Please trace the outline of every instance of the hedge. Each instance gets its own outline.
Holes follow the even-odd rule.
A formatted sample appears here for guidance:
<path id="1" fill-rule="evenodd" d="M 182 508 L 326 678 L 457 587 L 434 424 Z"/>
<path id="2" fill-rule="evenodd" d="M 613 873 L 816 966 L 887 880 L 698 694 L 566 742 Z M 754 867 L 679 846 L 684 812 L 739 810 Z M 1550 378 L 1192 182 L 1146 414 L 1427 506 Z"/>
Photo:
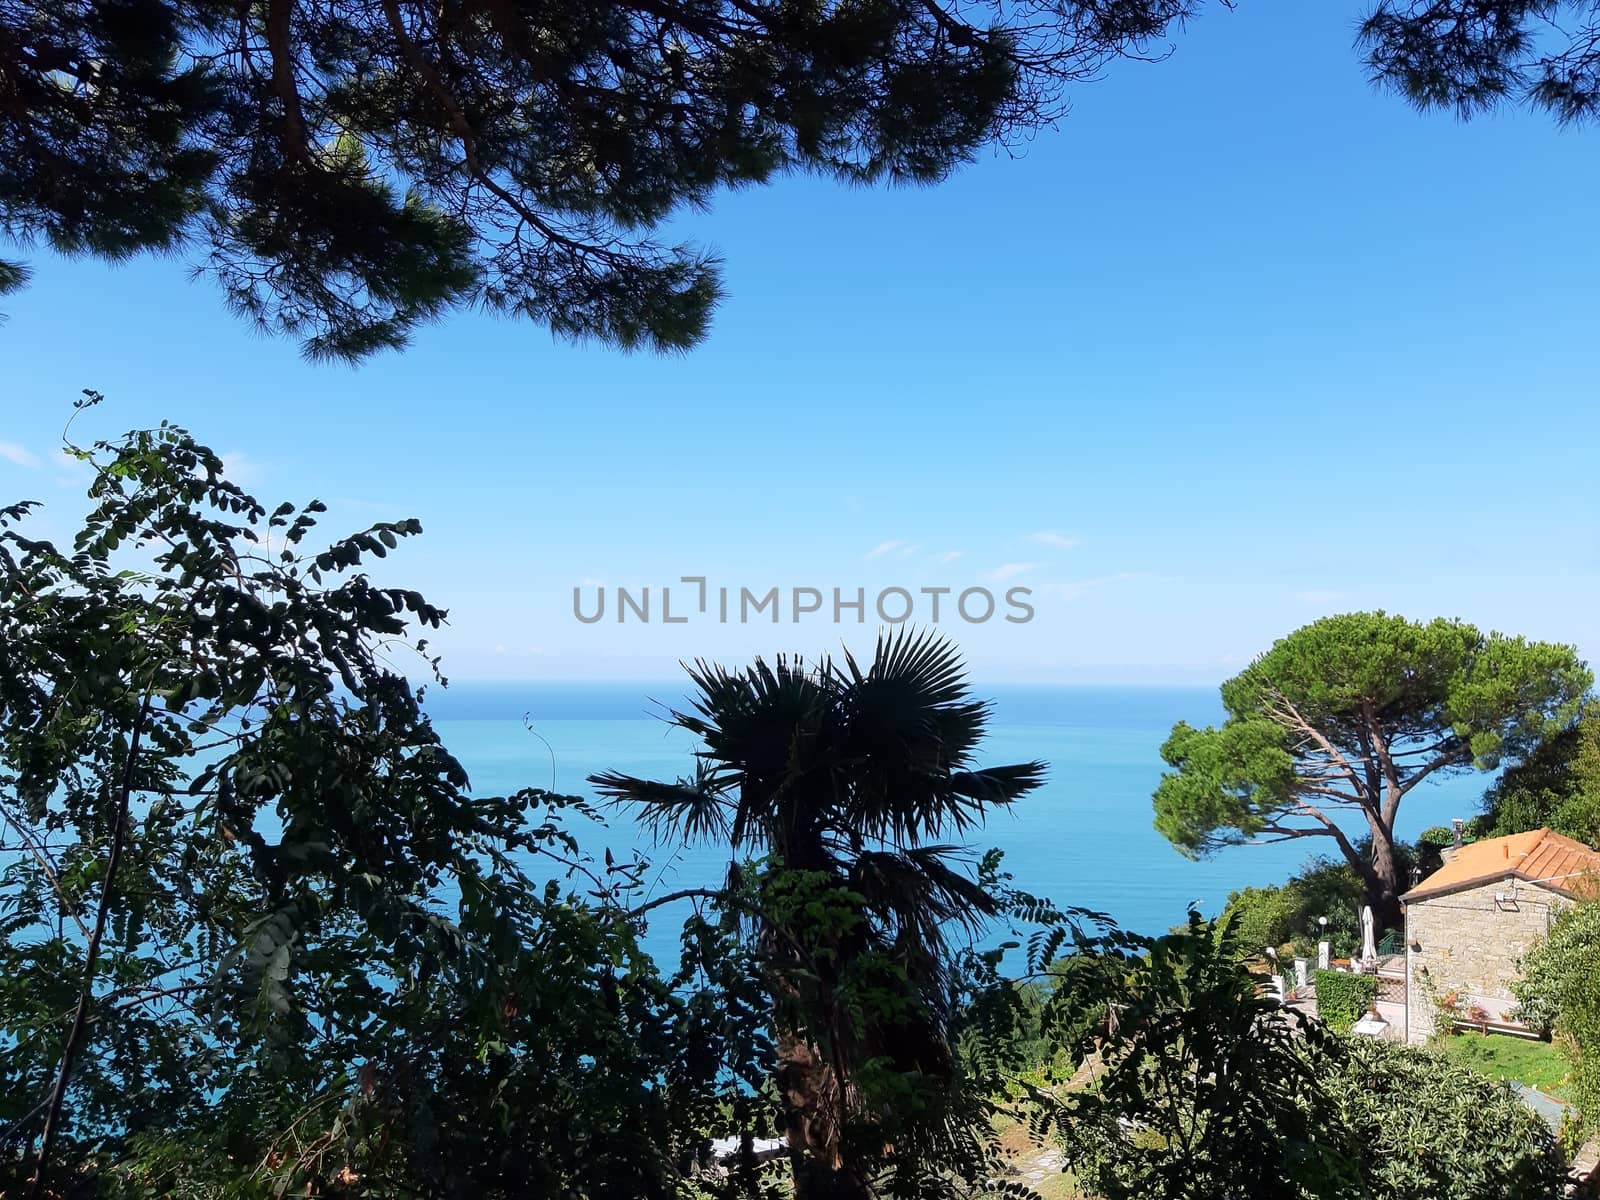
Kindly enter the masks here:
<path id="1" fill-rule="evenodd" d="M 1315 988 L 1319 1018 L 1331 1027 L 1341 1032 L 1347 1031 L 1373 1004 L 1376 998 L 1378 983 L 1376 976 L 1318 969 L 1315 973 Z"/>

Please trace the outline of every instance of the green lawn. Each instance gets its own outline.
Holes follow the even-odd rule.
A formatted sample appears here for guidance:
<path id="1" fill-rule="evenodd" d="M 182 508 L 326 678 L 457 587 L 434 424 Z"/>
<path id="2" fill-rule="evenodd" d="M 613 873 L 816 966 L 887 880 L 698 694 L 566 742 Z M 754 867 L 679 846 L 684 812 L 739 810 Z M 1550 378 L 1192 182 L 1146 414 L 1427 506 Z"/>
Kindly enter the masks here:
<path id="1" fill-rule="evenodd" d="M 1491 1078 L 1519 1082 L 1561 1099 L 1566 1099 L 1566 1082 L 1573 1065 L 1553 1044 L 1498 1034 L 1481 1035 L 1470 1033 L 1459 1033 L 1442 1041 L 1444 1052 L 1458 1062 Z"/>

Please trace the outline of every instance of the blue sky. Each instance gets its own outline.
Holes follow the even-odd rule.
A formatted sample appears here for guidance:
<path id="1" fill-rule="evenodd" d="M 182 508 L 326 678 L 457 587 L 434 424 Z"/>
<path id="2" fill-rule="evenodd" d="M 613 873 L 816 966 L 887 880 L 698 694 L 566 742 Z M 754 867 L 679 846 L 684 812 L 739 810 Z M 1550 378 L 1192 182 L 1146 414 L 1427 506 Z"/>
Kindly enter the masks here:
<path id="1" fill-rule="evenodd" d="M 1350 47 L 1357 6 L 1255 3 L 1197 21 L 1164 64 L 1125 64 L 1073 93 L 1073 114 L 1014 155 L 988 155 L 938 189 L 861 191 L 803 178 L 727 196 L 679 229 L 726 256 L 729 295 L 706 345 L 670 359 L 556 342 L 539 327 L 468 313 L 424 332 L 409 351 L 350 368 L 306 364 L 291 341 L 262 339 L 226 313 L 214 288 L 169 259 L 110 267 L 35 256 L 36 277 L 0 327 L 0 497 L 48 500 L 53 531 L 67 528 L 81 484 L 50 459 L 71 398 L 84 386 L 108 393 L 83 434 L 173 419 L 218 448 L 265 499 L 323 497 L 347 525 L 415 514 L 428 534 L 386 567 L 453 611 L 441 646 L 456 677 L 662 678 L 678 659 L 864 643 L 872 626 L 576 623 L 573 586 L 662 585 L 688 573 L 738 587 L 1032 586 L 1037 617 L 1026 624 L 949 625 L 984 679 L 1212 683 L 1295 626 L 1332 610 L 1380 607 L 1571 642 L 1600 657 L 1600 552 L 1592 478 L 1600 419 L 1594 368 L 1600 263 L 1592 216 L 1600 169 L 1593 138 L 1514 113 L 1464 126 L 1372 92 Z"/>

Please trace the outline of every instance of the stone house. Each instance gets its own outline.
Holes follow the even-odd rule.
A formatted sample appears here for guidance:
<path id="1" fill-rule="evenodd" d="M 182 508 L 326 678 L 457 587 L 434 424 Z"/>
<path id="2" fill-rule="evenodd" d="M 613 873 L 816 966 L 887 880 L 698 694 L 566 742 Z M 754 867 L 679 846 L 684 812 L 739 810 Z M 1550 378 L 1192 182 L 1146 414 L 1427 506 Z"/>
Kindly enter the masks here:
<path id="1" fill-rule="evenodd" d="M 1600 894 L 1600 852 L 1544 828 L 1534 831 L 1475 842 L 1446 850 L 1444 865 L 1403 896 L 1406 927 L 1406 993 L 1405 1040 L 1416 1045 L 1433 1033 L 1435 998 L 1454 993 L 1460 1010 L 1480 1009 L 1491 1023 L 1515 1031 L 1510 983 L 1518 977 L 1520 957 L 1545 935 L 1557 912 L 1581 896 Z"/>

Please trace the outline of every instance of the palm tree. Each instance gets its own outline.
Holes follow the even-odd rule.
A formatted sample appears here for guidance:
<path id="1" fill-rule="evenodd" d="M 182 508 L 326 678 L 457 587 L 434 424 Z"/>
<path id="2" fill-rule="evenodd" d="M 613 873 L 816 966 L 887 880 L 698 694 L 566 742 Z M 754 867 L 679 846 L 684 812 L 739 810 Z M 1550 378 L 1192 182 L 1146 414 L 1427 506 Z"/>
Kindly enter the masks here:
<path id="1" fill-rule="evenodd" d="M 959 848 L 939 841 L 979 825 L 989 808 L 1008 805 L 1043 783 L 1043 763 L 977 769 L 973 759 L 990 715 L 987 703 L 971 698 L 957 649 L 942 637 L 902 630 L 879 638 L 872 663 L 864 672 L 848 651 L 842 663 L 784 658 L 734 672 L 699 660 L 688 671 L 698 693 L 689 712 L 670 711 L 670 721 L 700 739 L 695 778 L 668 783 L 609 773 L 590 777 L 601 793 L 636 806 L 659 842 L 722 841 L 740 858 L 766 856 L 753 904 L 753 922 L 771 970 L 780 1093 L 798 1197 L 850 1200 L 871 1194 L 867 1161 L 884 1152 L 884 1112 L 865 1112 L 860 1067 L 889 1063 L 902 1079 L 928 1084 L 935 1095 L 952 1074 L 949 1044 L 951 933 L 974 933 L 999 910 L 998 900 L 967 870 Z M 879 1130 L 874 1150 L 853 1150 L 848 1119 L 858 1117 Z M 860 997 L 873 988 L 876 1003 L 863 1007 Z"/>

